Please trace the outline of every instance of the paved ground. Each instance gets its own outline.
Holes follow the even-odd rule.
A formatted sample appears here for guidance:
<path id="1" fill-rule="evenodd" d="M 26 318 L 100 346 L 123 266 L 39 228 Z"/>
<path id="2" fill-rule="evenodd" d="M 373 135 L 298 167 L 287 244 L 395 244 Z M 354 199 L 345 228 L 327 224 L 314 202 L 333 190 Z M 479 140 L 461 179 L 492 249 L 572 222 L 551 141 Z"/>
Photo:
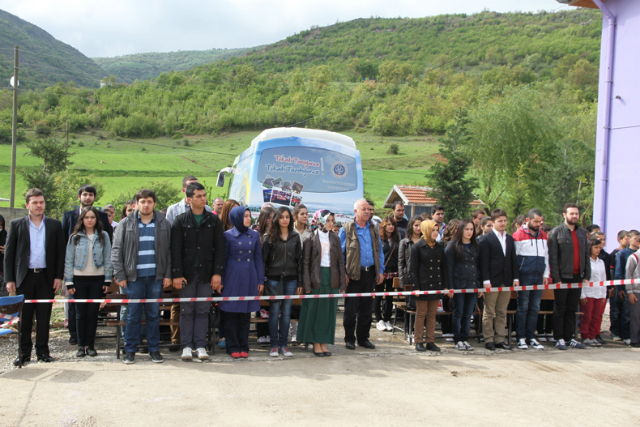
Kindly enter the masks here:
<path id="1" fill-rule="evenodd" d="M 451 343 L 439 342 L 444 352 L 419 354 L 400 337 L 372 330 L 377 349 L 349 351 L 341 345 L 332 347 L 334 354 L 331 358 L 317 358 L 300 346 L 291 347 L 296 357 L 269 359 L 266 348 L 257 348 L 248 360 L 234 361 L 219 352 L 207 363 L 181 362 L 176 353 L 165 353 L 167 361 L 159 365 L 151 363 L 147 355 L 137 355 L 136 365 L 126 366 L 105 351 L 113 344 L 103 341 L 98 358 L 78 360 L 71 356 L 72 350 L 53 350 L 58 360 L 52 364 L 33 363 L 20 370 L 7 370 L 0 378 L 4 398 L 0 404 L 0 426 L 117 426 L 178 425 L 186 422 L 201 425 L 279 425 L 295 423 L 302 425 L 470 425 L 498 425 L 502 424 L 575 426 L 595 425 L 640 426 L 640 351 L 613 342 L 596 349 L 560 351 L 550 347 L 543 351 L 488 352 L 478 346 L 477 351 L 462 354 L 455 351 Z M 52 339 L 57 347 L 64 347 L 63 337 Z M 3 338 L 0 345 L 5 348 L 12 343 Z"/>

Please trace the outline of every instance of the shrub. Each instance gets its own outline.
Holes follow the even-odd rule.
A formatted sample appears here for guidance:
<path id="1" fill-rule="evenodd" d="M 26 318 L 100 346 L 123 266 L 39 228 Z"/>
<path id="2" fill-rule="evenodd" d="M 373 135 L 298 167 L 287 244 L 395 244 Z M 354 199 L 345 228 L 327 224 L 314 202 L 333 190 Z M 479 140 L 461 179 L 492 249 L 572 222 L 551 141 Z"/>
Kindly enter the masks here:
<path id="1" fill-rule="evenodd" d="M 397 155 L 399 154 L 399 148 L 398 144 L 394 144 L 396 143 L 389 145 L 386 151 L 386 154 L 390 154 Z"/>

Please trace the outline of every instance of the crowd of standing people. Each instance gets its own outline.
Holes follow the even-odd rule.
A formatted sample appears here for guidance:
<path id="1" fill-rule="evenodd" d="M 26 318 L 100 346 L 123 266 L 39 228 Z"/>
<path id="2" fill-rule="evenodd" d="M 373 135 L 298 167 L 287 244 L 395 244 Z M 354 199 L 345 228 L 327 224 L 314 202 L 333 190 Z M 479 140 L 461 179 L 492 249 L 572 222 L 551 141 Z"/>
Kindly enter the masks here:
<path id="1" fill-rule="evenodd" d="M 535 208 L 514 220 L 509 235 L 507 213 L 501 209 L 473 211 L 471 218 L 453 219 L 444 224 L 445 206 L 435 205 L 428 214 L 406 218 L 404 204 L 396 201 L 391 214 L 376 222 L 371 202 L 364 199 L 354 202 L 354 219 L 338 226 L 335 213 L 321 209 L 310 215 L 303 203 L 292 209 L 265 204 L 254 225 L 250 210 L 234 200 L 215 199 L 209 207 L 205 187 L 192 175 L 182 179 L 183 201 L 158 211 L 155 192 L 144 188 L 125 204 L 118 223 L 114 206 L 95 209 L 96 188 L 87 184 L 77 190 L 80 207 L 65 213 L 61 222 L 45 216 L 45 196 L 38 188 L 27 191 L 25 198 L 28 216 L 11 221 L 7 234 L 5 221 L 0 215 L 0 277 L 8 294 L 22 294 L 27 299 L 52 299 L 62 287 L 68 298 L 99 299 L 105 296 L 114 282 L 129 299 L 158 299 L 168 290 L 181 298 L 238 296 L 360 293 L 394 291 L 394 283 L 399 283 L 401 290 L 444 291 L 440 294 L 422 294 L 408 300 L 408 310 L 415 310 L 415 347 L 417 351 L 441 351 L 435 343 L 435 329 L 440 306 L 452 311 L 451 319 L 441 315 L 443 335 L 452 337 L 458 351 L 473 351 L 469 341 L 471 322 L 476 310 L 483 315 L 474 322 L 483 326 L 480 340 L 488 350 L 513 348 L 505 331 L 511 291 L 489 292 L 490 288 L 640 278 L 638 254 L 640 231 L 621 231 L 617 236 L 620 247 L 609 255 L 604 249 L 606 237 L 597 226 L 579 228 L 579 208 L 570 202 L 563 207 L 563 223 L 552 229 L 544 224 L 543 214 Z M 516 344 L 519 349 L 544 348 L 541 342 L 552 341 L 559 350 L 602 345 L 600 330 L 606 303 L 609 298 L 612 337 L 634 347 L 640 346 L 640 284 L 555 290 L 551 316 L 541 315 L 543 290 L 519 291 L 515 305 Z M 289 347 L 293 300 L 270 300 L 267 313 L 256 300 L 222 301 L 217 305 L 223 314 L 218 343 L 233 359 L 249 356 L 249 333 L 252 313 L 268 317 L 269 356 L 293 357 Z M 393 297 L 346 297 L 343 320 L 345 348 L 376 349 L 369 337 L 374 314 L 377 330 L 392 330 Z M 182 360 L 209 359 L 206 348 L 211 302 L 182 302 L 172 307 L 171 350 L 182 350 Z M 313 354 L 319 357 L 332 356 L 327 346 L 335 343 L 338 298 L 314 298 L 301 300 L 296 341 L 313 345 Z M 121 314 L 126 320 L 123 363 L 132 364 L 144 338 L 152 362 L 163 362 L 160 350 L 160 305 L 148 302 L 128 304 Z M 95 342 L 99 303 L 80 303 L 67 305 L 69 343 L 78 346 L 76 357 L 96 356 Z M 22 331 L 32 331 L 34 314 L 37 322 L 35 350 L 38 360 L 52 362 L 48 346 L 51 303 L 25 304 L 22 315 Z M 20 343 L 22 363 L 30 361 L 33 345 L 30 333 L 22 333 Z M 580 339 L 575 335 L 577 312 L 581 312 Z M 475 290 L 467 293 L 453 293 L 458 289 Z"/>

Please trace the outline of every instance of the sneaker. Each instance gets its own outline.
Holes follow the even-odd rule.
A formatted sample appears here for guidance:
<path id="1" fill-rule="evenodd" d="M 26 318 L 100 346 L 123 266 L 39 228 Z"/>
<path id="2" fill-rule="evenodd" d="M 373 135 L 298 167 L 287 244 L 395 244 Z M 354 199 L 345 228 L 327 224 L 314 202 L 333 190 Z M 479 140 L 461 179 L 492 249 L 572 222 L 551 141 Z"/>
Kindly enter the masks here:
<path id="1" fill-rule="evenodd" d="M 239 354 L 241 358 L 248 358 L 249 356 L 247 352 L 240 352 Z"/>
<path id="2" fill-rule="evenodd" d="M 574 339 L 571 339 L 570 343 L 569 341 L 569 345 L 573 348 L 580 349 L 586 349 L 586 346 L 583 344 L 579 342 Z"/>
<path id="3" fill-rule="evenodd" d="M 386 321 L 385 324 L 385 326 L 387 331 L 391 331 L 393 330 L 393 326 L 391 325 L 390 321 Z"/>
<path id="4" fill-rule="evenodd" d="M 455 346 L 455 349 L 461 351 L 466 351 L 466 349 L 463 341 L 458 341 Z"/>
<path id="5" fill-rule="evenodd" d="M 293 353 L 289 351 L 288 347 L 284 346 L 285 347 L 281 347 L 280 350 L 282 352 L 283 356 L 288 357 L 293 357 Z"/>
<path id="6" fill-rule="evenodd" d="M 188 360 L 192 360 L 192 354 L 193 350 L 189 347 L 185 347 L 183 350 L 182 354 L 181 359 L 186 361 Z"/>
<path id="7" fill-rule="evenodd" d="M 598 334 L 597 336 L 596 334 L 595 340 L 600 344 L 606 344 L 606 342 L 602 338 L 600 334 Z"/>
<path id="8" fill-rule="evenodd" d="M 596 340 L 586 339 L 584 339 L 582 343 L 586 346 L 593 346 L 597 345 L 597 341 L 594 345 L 594 341 Z"/>
<path id="9" fill-rule="evenodd" d="M 269 311 L 268 313 L 265 309 L 261 309 L 260 312 L 260 317 L 263 319 L 269 319 Z"/>
<path id="10" fill-rule="evenodd" d="M 200 348 L 196 349 L 198 359 L 201 360 L 208 360 L 209 358 L 209 356 L 205 348 Z"/>
<path id="11" fill-rule="evenodd" d="M 217 345 L 217 347 L 221 349 L 225 349 L 226 347 L 226 340 L 223 338 L 224 339 L 220 339 Z"/>
<path id="12" fill-rule="evenodd" d="M 590 340 L 592 341 L 592 345 L 597 347 L 601 346 L 601 344 L 598 340 L 597 338 Z"/>
<path id="13" fill-rule="evenodd" d="M 557 349 L 562 350 L 567 350 L 567 347 L 564 340 L 562 339 L 558 339 L 555 345 Z"/>
<path id="14" fill-rule="evenodd" d="M 446 333 L 448 334 L 442 334 L 442 337 L 445 338 L 452 338 L 455 336 L 451 333 Z"/>
<path id="15" fill-rule="evenodd" d="M 612 341 L 622 341 L 622 338 L 616 335 L 612 334 Z"/>
<path id="16" fill-rule="evenodd" d="M 463 342 L 466 351 L 472 351 L 475 349 L 466 341 L 464 342 Z"/>
<path id="17" fill-rule="evenodd" d="M 234 352 L 229 355 L 234 359 L 240 358 L 241 357 L 241 353 L 239 352 Z"/>
<path id="18" fill-rule="evenodd" d="M 153 352 L 149 352 L 149 355 L 153 363 L 161 363 L 164 361 L 163 357 L 160 353 L 159 351 L 151 351 Z"/>
<path id="19" fill-rule="evenodd" d="M 259 337 L 257 341 L 259 343 L 270 343 L 270 336 L 262 336 L 264 337 Z"/>
<path id="20" fill-rule="evenodd" d="M 629 339 L 625 339 L 623 340 L 624 344 L 629 345 L 631 344 L 631 340 Z"/>
<path id="21" fill-rule="evenodd" d="M 543 336 L 539 336 L 538 339 L 538 341 L 542 342 L 546 342 L 547 340 L 547 338 Z"/>
<path id="22" fill-rule="evenodd" d="M 272 347 L 270 353 L 268 354 L 272 357 L 278 357 L 279 353 L 278 352 L 278 348 L 276 347 Z"/>
<path id="23" fill-rule="evenodd" d="M 553 343 L 557 342 L 554 337 L 550 337 L 549 336 L 548 341 Z"/>
<path id="24" fill-rule="evenodd" d="M 518 340 L 517 347 L 520 349 L 528 349 L 528 346 L 525 339 L 523 338 Z"/>
<path id="25" fill-rule="evenodd" d="M 532 339 L 530 340 L 529 341 L 529 345 L 533 348 L 539 350 L 544 349 L 544 346 L 539 343 L 536 339 Z"/>
<path id="26" fill-rule="evenodd" d="M 377 329 L 381 331 L 385 331 L 386 329 L 385 321 L 381 320 L 376 324 Z"/>
<path id="27" fill-rule="evenodd" d="M 455 340 L 452 338 L 448 337 L 443 339 L 448 342 L 452 342 Z"/>
<path id="28" fill-rule="evenodd" d="M 133 364 L 135 360 L 135 353 L 133 352 L 127 352 L 123 358 L 123 363 L 128 364 Z"/>

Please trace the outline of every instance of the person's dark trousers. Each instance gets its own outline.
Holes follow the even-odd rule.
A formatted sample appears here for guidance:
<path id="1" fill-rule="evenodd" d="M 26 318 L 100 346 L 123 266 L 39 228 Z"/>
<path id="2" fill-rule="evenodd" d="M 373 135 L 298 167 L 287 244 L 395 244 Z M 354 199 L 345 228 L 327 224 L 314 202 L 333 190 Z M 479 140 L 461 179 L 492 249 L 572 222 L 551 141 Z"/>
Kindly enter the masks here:
<path id="1" fill-rule="evenodd" d="M 453 333 L 452 321 L 452 316 L 438 316 L 438 320 L 441 325 L 442 334 L 449 334 Z M 444 311 L 450 311 L 451 300 L 448 295 L 445 295 L 442 300 L 442 306 Z"/>
<path id="2" fill-rule="evenodd" d="M 393 296 L 385 297 L 379 296 L 375 296 L 374 307 L 376 322 L 382 320 L 386 322 L 390 321 L 392 313 L 393 303 Z M 375 285 L 375 292 L 393 292 L 393 278 L 384 280 L 382 284 L 378 285 Z M 384 304 L 384 307 L 381 306 Z"/>
<path id="3" fill-rule="evenodd" d="M 70 341 L 77 340 L 77 322 L 73 320 L 77 318 L 77 311 L 75 303 L 69 303 L 68 306 L 68 313 L 67 311 L 69 321 L 68 326 Z M 69 299 L 75 299 L 74 295 L 69 294 L 67 297 Z"/>
<path id="4" fill-rule="evenodd" d="M 624 299 L 620 298 L 618 294 L 616 289 L 614 287 L 614 295 L 609 299 L 610 307 L 610 330 L 611 334 L 620 337 L 622 337 L 623 324 L 622 315 L 624 303 Z"/>
<path id="5" fill-rule="evenodd" d="M 479 334 L 481 325 L 482 323 L 482 319 L 480 315 L 478 314 L 479 315 L 474 315 L 474 319 L 476 336 Z M 477 304 L 480 311 L 480 312 L 484 311 L 484 298 L 478 298 L 477 300 Z"/>
<path id="6" fill-rule="evenodd" d="M 76 318 L 78 346 L 81 347 L 88 346 L 90 349 L 94 347 L 100 303 L 71 303 L 72 307 L 76 305 Z M 76 299 L 101 299 L 104 293 L 102 288 L 105 284 L 104 279 L 101 281 L 83 282 L 81 278 L 74 279 L 74 284 L 76 290 L 74 295 Z"/>
<path id="7" fill-rule="evenodd" d="M 529 291 L 518 291 L 516 314 L 516 335 L 517 339 L 525 339 L 530 340 L 536 338 L 536 329 L 538 321 L 538 314 L 540 310 L 540 306 L 543 290 L 533 290 Z M 520 286 L 542 285 L 543 280 L 542 276 L 534 275 L 520 275 Z"/>
<path id="8" fill-rule="evenodd" d="M 576 313 L 578 309 L 581 292 L 581 288 L 575 289 L 558 289 L 554 290 L 555 297 L 553 318 L 554 326 L 554 337 L 556 340 L 563 339 L 568 343 L 574 337 L 576 322 Z M 570 282 L 572 283 L 579 283 L 583 281 L 579 275 L 574 275 Z M 563 283 L 569 283 L 567 280 L 563 280 Z"/>
<path id="9" fill-rule="evenodd" d="M 249 350 L 248 340 L 251 314 L 249 313 L 225 312 L 225 322 L 224 327 L 226 335 L 226 352 L 229 354 L 240 352 L 248 352 Z"/>
<path id="10" fill-rule="evenodd" d="M 21 319 L 21 353 L 23 357 L 31 355 L 33 344 L 31 337 L 34 313 L 37 321 L 36 330 L 36 340 L 35 347 L 37 356 L 45 356 L 49 355 L 49 346 L 48 348 L 50 321 L 52 309 L 52 303 L 36 303 L 34 304 L 24 304 Z M 53 283 L 49 283 L 46 278 L 46 271 L 41 269 L 39 273 L 35 273 L 30 269 L 16 293 L 19 295 L 24 295 L 26 299 L 53 299 L 55 295 L 53 287 Z"/>
<path id="11" fill-rule="evenodd" d="M 140 337 L 141 325 L 141 317 L 143 309 L 146 315 L 146 334 L 148 350 L 150 352 L 159 351 L 159 326 L 160 320 L 159 303 L 130 303 L 128 309 L 125 336 L 125 352 L 137 353 L 137 348 Z M 162 297 L 162 280 L 156 280 L 155 276 L 140 277 L 135 281 L 128 281 L 126 290 L 128 299 L 158 299 Z"/>
<path id="12" fill-rule="evenodd" d="M 363 343 L 369 340 L 372 317 L 372 310 L 373 298 L 369 297 L 350 297 L 345 299 L 345 306 L 343 320 L 343 324 L 345 331 L 345 342 L 356 342 L 356 335 L 358 343 Z M 347 293 L 365 293 L 372 292 L 375 285 L 377 273 L 374 268 L 369 271 L 360 270 L 360 280 L 356 280 L 350 279 L 347 288 Z"/>
<path id="13" fill-rule="evenodd" d="M 551 334 L 553 330 L 553 314 L 542 314 L 538 316 L 537 324 L 536 328 L 539 336 L 546 334 Z M 554 300 L 542 300 L 540 304 L 540 311 L 553 311 L 554 304 Z"/>
<path id="14" fill-rule="evenodd" d="M 456 343 L 460 341 L 464 342 L 468 340 L 471 318 L 478 298 L 477 293 L 465 293 L 467 294 L 458 293 L 454 295 L 452 300 L 453 304 L 452 329 L 453 327 L 454 341 Z"/>
<path id="15" fill-rule="evenodd" d="M 212 302 L 180 302 L 180 340 L 182 349 L 188 347 L 192 349 L 205 348 L 207 340 L 208 320 L 208 312 Z M 208 297 L 212 297 L 212 289 L 209 281 L 202 281 L 197 273 L 194 280 L 184 286 L 179 292 L 180 298 L 187 298 Z"/>

